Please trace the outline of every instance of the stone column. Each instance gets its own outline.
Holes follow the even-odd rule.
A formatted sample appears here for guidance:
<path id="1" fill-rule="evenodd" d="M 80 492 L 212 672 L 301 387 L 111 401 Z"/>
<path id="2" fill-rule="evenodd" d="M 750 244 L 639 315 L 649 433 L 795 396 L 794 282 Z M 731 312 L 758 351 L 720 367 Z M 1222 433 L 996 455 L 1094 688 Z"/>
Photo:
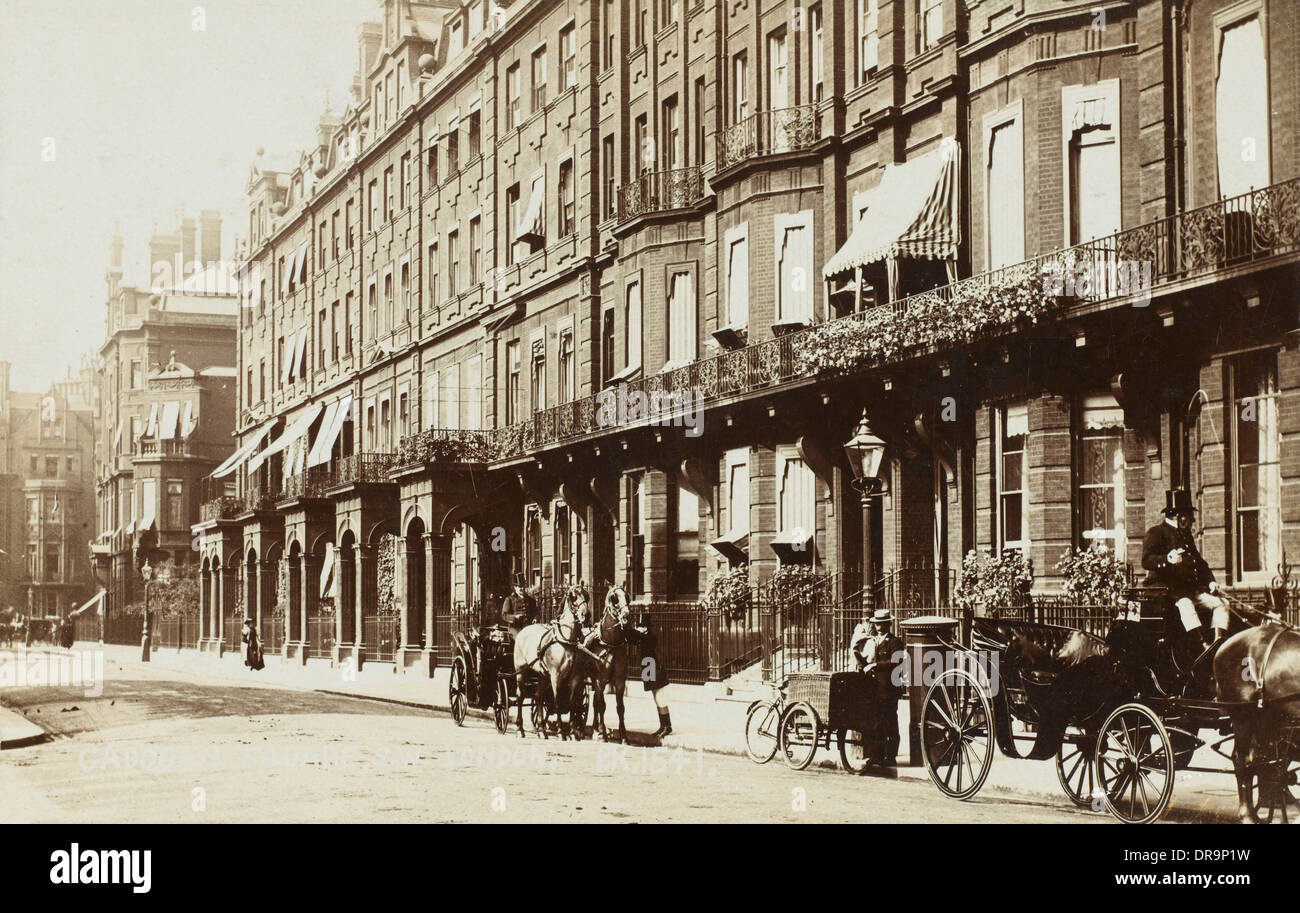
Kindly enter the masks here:
<path id="1" fill-rule="evenodd" d="M 220 626 L 218 656 L 223 654 L 225 642 L 225 618 L 232 613 L 236 603 L 238 581 L 237 576 L 237 568 L 232 565 L 223 565 L 220 575 L 221 579 Z"/>
<path id="2" fill-rule="evenodd" d="M 428 672 L 431 678 L 436 667 L 439 651 L 448 649 L 451 637 L 452 587 L 452 558 L 453 536 L 428 534 L 425 537 L 426 561 L 426 633 L 425 650 Z"/>
<path id="3" fill-rule="evenodd" d="M 305 665 L 308 654 L 308 647 L 311 642 L 312 635 L 308 628 L 308 619 L 316 617 L 318 613 L 320 585 L 320 576 L 323 565 L 323 556 L 315 554 L 303 554 L 302 592 L 300 621 L 303 647 L 300 653 L 301 663 Z"/>
<path id="4" fill-rule="evenodd" d="M 355 566 L 357 599 L 354 607 L 356 620 L 357 640 L 357 665 L 359 670 L 364 663 L 367 645 L 373 650 L 375 645 L 365 643 L 364 619 L 368 614 L 378 615 L 378 608 L 376 550 L 374 546 L 357 544 Z"/>
<path id="5" fill-rule="evenodd" d="M 200 583 L 198 626 L 199 638 L 198 647 L 200 651 L 204 650 L 209 639 L 208 624 L 210 609 L 211 574 L 209 570 L 205 570 L 201 568 L 199 573 Z"/>
<path id="6" fill-rule="evenodd" d="M 276 575 L 279 565 L 269 562 L 264 557 L 259 559 L 257 567 L 258 577 L 258 612 L 257 619 L 259 636 L 265 637 L 265 631 L 263 625 L 270 620 L 268 614 L 274 605 L 276 596 Z M 283 642 L 279 649 L 283 652 Z"/>
<path id="7" fill-rule="evenodd" d="M 356 610 L 358 589 L 355 567 L 355 547 L 347 550 L 336 549 L 335 583 L 336 595 L 335 617 L 336 621 L 336 640 L 334 659 L 336 663 L 347 661 L 356 662 L 356 649 L 360 641 L 358 615 Z"/>

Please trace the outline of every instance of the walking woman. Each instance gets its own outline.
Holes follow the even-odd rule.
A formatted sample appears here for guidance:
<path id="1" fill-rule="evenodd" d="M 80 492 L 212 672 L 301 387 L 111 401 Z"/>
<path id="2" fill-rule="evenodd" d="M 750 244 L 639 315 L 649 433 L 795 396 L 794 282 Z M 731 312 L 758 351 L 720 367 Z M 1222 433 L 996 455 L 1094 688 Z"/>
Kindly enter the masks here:
<path id="1" fill-rule="evenodd" d="M 640 674 L 644 689 L 652 694 L 658 714 L 660 726 L 653 736 L 660 739 L 672 733 L 671 717 L 663 689 L 669 684 L 665 663 L 659 654 L 656 635 L 652 626 L 652 618 L 648 612 L 643 612 L 640 624 L 636 627 L 640 657 Z"/>
<path id="2" fill-rule="evenodd" d="M 264 661 L 262 655 L 262 647 L 252 618 L 246 618 L 243 625 L 242 637 L 244 656 L 244 665 L 256 671 L 264 668 Z"/>

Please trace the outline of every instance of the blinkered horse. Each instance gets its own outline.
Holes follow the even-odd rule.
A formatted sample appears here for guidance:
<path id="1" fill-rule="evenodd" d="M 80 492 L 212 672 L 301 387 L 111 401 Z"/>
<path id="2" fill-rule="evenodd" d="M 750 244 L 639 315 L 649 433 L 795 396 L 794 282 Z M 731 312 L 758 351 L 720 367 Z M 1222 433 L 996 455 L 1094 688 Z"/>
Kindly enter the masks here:
<path id="1" fill-rule="evenodd" d="M 580 638 L 581 627 L 587 616 L 589 603 L 585 588 L 572 585 L 566 594 L 560 618 L 550 623 L 534 623 L 523 628 L 516 637 L 514 646 L 515 690 L 518 732 L 520 737 L 525 737 L 523 722 L 523 701 L 525 680 L 540 678 L 539 689 L 549 688 L 560 723 L 561 739 L 569 739 L 574 714 L 583 704 L 578 699 L 588 677 L 588 663 L 582 660 Z M 577 738 L 581 739 L 585 725 L 585 719 L 578 721 Z M 534 700 L 542 700 L 541 690 L 534 695 Z"/>

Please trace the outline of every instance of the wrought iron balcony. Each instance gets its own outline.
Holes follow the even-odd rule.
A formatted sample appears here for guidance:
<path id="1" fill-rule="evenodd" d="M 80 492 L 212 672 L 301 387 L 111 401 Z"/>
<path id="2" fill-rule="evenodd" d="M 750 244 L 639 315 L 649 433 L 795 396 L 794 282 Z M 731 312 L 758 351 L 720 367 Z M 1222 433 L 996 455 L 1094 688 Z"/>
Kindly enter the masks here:
<path id="1" fill-rule="evenodd" d="M 494 432 L 489 430 L 445 429 L 425 429 L 402 438 L 395 459 L 395 466 L 415 466 L 431 463 L 479 463 L 488 462 L 497 458 L 499 451 Z"/>
<path id="2" fill-rule="evenodd" d="M 811 147 L 820 137 L 820 123 L 816 104 L 798 106 L 758 112 L 723 130 L 717 137 L 716 156 L 716 170 L 720 172 L 745 160 L 761 156 L 798 151 Z"/>
<path id="3" fill-rule="evenodd" d="M 336 485 L 369 483 L 382 483 L 390 481 L 389 473 L 396 463 L 396 455 L 387 453 L 356 453 L 349 456 L 340 458 L 337 462 L 331 484 Z"/>
<path id="4" fill-rule="evenodd" d="M 230 519 L 244 512 L 244 500 L 234 496 L 222 496 L 205 502 L 200 506 L 200 520 L 204 522 L 222 519 Z"/>
<path id="5" fill-rule="evenodd" d="M 681 409 L 750 393 L 764 393 L 821 374 L 847 374 L 915 357 L 919 354 L 1014 332 L 1027 323 L 1050 321 L 1079 306 L 1113 305 L 1160 294 L 1163 289 L 1199 280 L 1212 281 L 1217 272 L 1251 263 L 1279 262 L 1300 252 L 1300 179 L 1293 179 L 1016 264 L 830 321 L 703 359 L 672 371 L 645 376 L 622 387 L 622 394 L 645 404 L 639 421 L 658 424 Z M 496 430 L 497 458 L 506 460 L 536 450 L 609 431 L 618 413 L 614 391 L 602 392 L 538 412 L 529 420 Z"/>
<path id="6" fill-rule="evenodd" d="M 325 489 L 334 484 L 335 474 L 327 465 L 309 468 L 300 473 L 286 477 L 278 497 L 280 501 L 323 497 Z"/>
<path id="7" fill-rule="evenodd" d="M 701 201 L 705 194 L 705 185 L 701 169 L 698 165 L 685 168 L 663 171 L 643 173 L 630 183 L 622 185 L 619 189 L 619 220 L 625 220 L 648 214 L 689 207 Z"/>

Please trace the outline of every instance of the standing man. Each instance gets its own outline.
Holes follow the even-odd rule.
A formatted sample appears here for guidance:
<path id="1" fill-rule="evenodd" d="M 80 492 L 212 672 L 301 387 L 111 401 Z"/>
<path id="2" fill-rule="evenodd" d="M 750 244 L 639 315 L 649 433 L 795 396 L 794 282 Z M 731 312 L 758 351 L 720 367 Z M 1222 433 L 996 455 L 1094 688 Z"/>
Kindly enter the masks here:
<path id="1" fill-rule="evenodd" d="M 902 641 L 892 633 L 894 618 L 888 608 L 877 609 L 868 619 L 864 608 L 863 620 L 853 631 L 850 646 L 859 671 L 874 679 L 876 709 L 877 731 L 872 734 L 872 750 L 879 753 L 871 760 L 881 766 L 895 766 L 900 740 L 898 717 L 898 706 L 901 690 L 892 680 L 896 662 L 895 656 L 904 649 Z"/>
<path id="2" fill-rule="evenodd" d="M 1149 572 L 1145 583 L 1165 586 L 1178 611 L 1184 628 L 1199 651 L 1202 642 L 1207 646 L 1223 638 L 1228 626 L 1227 604 L 1217 594 L 1218 585 L 1210 568 L 1197 549 L 1190 531 L 1195 512 L 1189 491 L 1182 489 L 1167 490 L 1164 521 L 1148 530 L 1143 541 L 1143 567 Z M 1204 629 L 1198 610 L 1211 612 L 1212 634 Z"/>

